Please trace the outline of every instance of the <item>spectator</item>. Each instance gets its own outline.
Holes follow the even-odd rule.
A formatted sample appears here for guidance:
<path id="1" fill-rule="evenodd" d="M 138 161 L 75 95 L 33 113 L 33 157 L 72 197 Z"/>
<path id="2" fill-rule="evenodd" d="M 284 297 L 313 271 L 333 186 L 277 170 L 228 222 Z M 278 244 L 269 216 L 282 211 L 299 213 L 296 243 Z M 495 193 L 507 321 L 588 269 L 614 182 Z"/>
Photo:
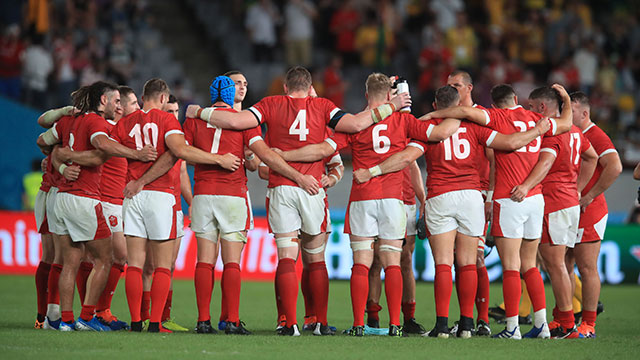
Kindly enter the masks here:
<path id="1" fill-rule="evenodd" d="M 128 84 L 132 74 L 133 68 L 133 54 L 126 42 L 122 33 L 117 32 L 113 35 L 112 40 L 108 51 L 109 69 L 118 84 Z"/>
<path id="2" fill-rule="evenodd" d="M 456 67 L 464 69 L 471 70 L 476 63 L 477 39 L 473 30 L 467 23 L 467 18 L 465 13 L 459 12 L 457 16 L 457 25 L 449 29 L 446 33 L 446 44 L 454 58 L 454 63 Z"/>
<path id="3" fill-rule="evenodd" d="M 43 37 L 40 35 L 34 35 L 31 43 L 25 51 L 22 77 L 23 83 L 24 95 L 24 99 L 27 104 L 35 107 L 41 109 L 49 107 L 47 100 L 48 78 L 54 69 L 53 59 L 49 52 L 43 47 Z"/>
<path id="4" fill-rule="evenodd" d="M 73 70 L 71 61 L 75 58 L 75 50 L 72 38 L 70 33 L 66 33 L 65 35 L 54 40 L 53 45 L 53 50 L 55 67 L 56 83 L 56 99 L 54 107 L 60 107 L 68 105 L 70 102 L 70 94 L 77 88 L 76 79 L 76 75 Z"/>
<path id="5" fill-rule="evenodd" d="M 311 66 L 311 52 L 313 41 L 313 19 L 317 14 L 315 6 L 311 1 L 305 0 L 289 0 L 285 8 L 286 38 L 286 52 L 287 62 L 289 66 L 300 65 L 307 67 Z"/>
<path id="6" fill-rule="evenodd" d="M 19 100 L 21 88 L 20 79 L 22 63 L 22 58 L 25 48 L 24 44 L 20 39 L 20 27 L 16 24 L 12 24 L 6 28 L 3 35 L 0 39 L 0 94 L 4 95 L 15 100 Z"/>
<path id="7" fill-rule="evenodd" d="M 360 52 L 361 64 L 367 67 L 381 70 L 389 65 L 390 58 L 389 53 L 393 46 L 394 39 L 392 31 L 379 21 L 375 11 L 371 9 L 366 12 L 365 23 L 356 31 L 355 47 Z"/>
<path id="8" fill-rule="evenodd" d="M 342 59 L 339 54 L 334 54 L 331 59 L 330 66 L 327 67 L 324 73 L 323 80 L 324 87 L 323 96 L 330 100 L 338 107 L 343 108 L 344 106 L 344 94 L 348 84 L 343 80 L 342 69 Z"/>
<path id="9" fill-rule="evenodd" d="M 277 41 L 275 25 L 280 21 L 280 16 L 276 7 L 270 0 L 261 0 L 250 6 L 247 12 L 245 23 L 252 44 L 254 60 L 258 62 L 269 62 L 274 60 L 273 55 Z"/>
<path id="10" fill-rule="evenodd" d="M 359 57 L 355 47 L 355 43 L 356 31 L 360 24 L 360 15 L 354 6 L 354 0 L 346 0 L 342 5 L 333 15 L 330 22 L 330 30 L 336 37 L 335 46 L 334 50 L 341 54 L 344 60 L 347 65 L 354 65 L 359 63 Z"/>
<path id="11" fill-rule="evenodd" d="M 42 159 L 33 159 L 31 165 L 31 172 L 24 175 L 22 179 L 23 189 L 23 194 L 22 198 L 23 202 L 23 210 L 33 210 L 35 205 L 35 199 L 41 184 L 43 174 L 41 169 L 41 165 Z"/>
<path id="12" fill-rule="evenodd" d="M 457 16 L 460 12 L 464 11 L 464 4 L 462 0 L 433 0 L 430 4 L 430 9 L 432 13 L 436 16 L 437 20 L 437 24 L 440 30 L 445 33 L 450 29 L 456 26 Z"/>
<path id="13" fill-rule="evenodd" d="M 580 48 L 575 54 L 573 58 L 574 63 L 578 71 L 581 91 L 589 95 L 596 81 L 598 62 L 597 54 L 595 52 L 595 44 L 591 39 L 585 47 Z"/>

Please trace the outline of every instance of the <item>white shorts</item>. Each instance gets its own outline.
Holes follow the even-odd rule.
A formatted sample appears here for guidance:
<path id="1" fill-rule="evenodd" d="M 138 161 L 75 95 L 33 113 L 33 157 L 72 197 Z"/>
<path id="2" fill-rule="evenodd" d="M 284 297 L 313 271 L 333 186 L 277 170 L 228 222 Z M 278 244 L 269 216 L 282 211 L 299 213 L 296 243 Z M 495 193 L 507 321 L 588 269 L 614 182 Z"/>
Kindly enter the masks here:
<path id="1" fill-rule="evenodd" d="M 55 213 L 57 218 L 62 222 L 61 235 L 70 235 L 72 242 L 81 242 L 99 239 L 109 238 L 111 233 L 105 219 L 102 208 L 102 204 L 99 200 L 63 192 L 57 194 L 57 198 L 55 204 Z"/>
<path id="2" fill-rule="evenodd" d="M 406 225 L 406 232 L 405 236 L 415 236 L 417 233 L 417 205 L 415 204 L 410 205 L 404 204 L 404 207 L 407 220 Z"/>
<path id="3" fill-rule="evenodd" d="M 537 239 L 541 238 L 544 213 L 544 201 L 542 193 L 525 198 L 522 202 L 515 202 L 508 198 L 494 200 L 493 205 L 493 216 L 491 234 L 498 237 L 533 239 Z"/>
<path id="4" fill-rule="evenodd" d="M 276 234 L 289 233 L 299 230 L 309 235 L 317 235 L 326 231 L 327 226 L 326 219 L 325 203 L 324 199 L 325 195 L 324 189 L 320 189 L 319 193 L 312 196 L 299 187 L 282 185 L 272 188 L 269 194 L 268 219 L 271 230 Z"/>
<path id="5" fill-rule="evenodd" d="M 180 238 L 184 236 L 184 214 L 182 210 L 178 210 L 177 212 L 176 210 L 176 234 L 177 238 Z"/>
<path id="6" fill-rule="evenodd" d="M 64 222 L 56 216 L 55 207 L 58 195 L 58 187 L 51 187 L 47 193 L 46 206 L 46 216 L 50 232 L 59 235 L 63 235 L 68 233 L 64 229 Z"/>
<path id="7" fill-rule="evenodd" d="M 103 212 L 106 220 L 112 233 L 123 232 L 122 213 L 122 205 L 113 204 L 102 200 Z"/>
<path id="8" fill-rule="evenodd" d="M 562 245 L 570 247 L 574 247 L 577 238 L 578 230 L 578 226 L 580 215 L 580 206 L 577 205 L 572 207 L 560 210 L 544 215 L 543 224 L 543 230 L 541 243 L 549 243 L 555 245 Z"/>
<path id="9" fill-rule="evenodd" d="M 41 191 L 43 190 L 38 190 L 35 198 L 34 211 L 34 216 L 35 218 L 37 231 L 40 233 L 47 233 L 48 229 L 47 219 L 46 214 L 46 206 L 47 192 Z"/>
<path id="10" fill-rule="evenodd" d="M 123 210 L 124 232 L 126 236 L 134 236 L 144 238 L 151 240 L 164 240 L 175 239 L 177 234 L 176 225 L 176 217 L 175 204 L 176 198 L 173 194 L 159 191 L 143 190 L 132 198 L 125 198 L 123 202 Z"/>
<path id="11" fill-rule="evenodd" d="M 405 237 L 407 219 L 403 202 L 398 199 L 379 199 L 375 200 L 354 201 L 349 204 L 345 227 L 345 232 L 355 236 L 366 237 L 377 237 L 383 239 L 391 240 L 404 239 Z"/>
<path id="12" fill-rule="evenodd" d="M 460 190 L 449 192 L 427 199 L 425 212 L 426 214 L 426 224 L 429 235 L 437 235 L 456 230 L 463 235 L 472 236 L 480 236 L 484 235 L 485 222 L 484 209 L 484 202 L 481 192 L 477 190 Z"/>
<path id="13" fill-rule="evenodd" d="M 215 242 L 220 234 L 239 232 L 251 229 L 253 226 L 253 220 L 251 206 L 248 198 L 236 196 L 212 195 L 195 195 L 192 201 L 192 211 L 191 228 L 197 237 L 205 238 Z"/>

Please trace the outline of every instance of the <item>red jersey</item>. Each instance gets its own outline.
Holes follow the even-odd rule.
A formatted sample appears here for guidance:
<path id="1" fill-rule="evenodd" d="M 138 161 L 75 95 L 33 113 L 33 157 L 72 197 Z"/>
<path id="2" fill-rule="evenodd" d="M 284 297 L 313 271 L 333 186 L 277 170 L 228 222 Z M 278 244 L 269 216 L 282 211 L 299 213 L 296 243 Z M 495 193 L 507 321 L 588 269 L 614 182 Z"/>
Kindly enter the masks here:
<path id="1" fill-rule="evenodd" d="M 483 151 L 478 153 L 476 161 L 479 175 L 480 179 L 480 190 L 489 190 L 490 182 L 489 178 L 490 176 L 490 164 L 489 160 L 486 155 L 486 153 L 483 149 Z M 473 107 L 480 109 L 487 109 L 479 104 L 474 104 Z"/>
<path id="2" fill-rule="evenodd" d="M 61 141 L 63 146 L 69 146 L 72 151 L 86 151 L 95 150 L 95 147 L 91 144 L 91 140 L 96 136 L 100 135 L 109 136 L 109 130 L 108 123 L 100 116 L 94 113 L 86 113 L 75 118 L 71 117 L 64 117 L 55 124 L 57 135 Z M 59 192 L 67 192 L 75 195 L 87 197 L 100 200 L 101 193 L 100 188 L 102 169 L 102 165 L 93 167 L 81 166 L 81 170 L 78 178 L 74 181 L 68 181 L 64 178 L 59 186 Z"/>
<path id="3" fill-rule="evenodd" d="M 428 140 L 427 131 L 433 125 L 431 121 L 419 121 L 410 114 L 398 113 L 396 112 L 382 121 L 356 134 L 336 133 L 333 137 L 325 140 L 337 149 L 341 149 L 347 146 L 351 146 L 353 157 L 353 170 L 370 168 L 379 164 L 392 155 L 405 149 L 410 138 L 426 142 Z M 403 172 L 395 172 L 375 177 L 363 184 L 359 184 L 353 179 L 349 201 L 375 200 L 393 198 L 403 200 Z M 416 143 L 412 143 L 417 146 L 423 146 Z"/>
<path id="4" fill-rule="evenodd" d="M 409 165 L 402 170 L 403 178 L 403 201 L 405 205 L 416 205 L 416 194 L 412 184 L 411 177 L 411 173 Z"/>
<path id="5" fill-rule="evenodd" d="M 221 129 L 198 119 L 187 118 L 184 124 L 185 137 L 188 143 L 204 151 L 222 155 L 230 152 L 244 161 L 244 146 L 248 146 L 258 140 L 262 140 L 260 127 L 239 131 Z M 230 171 L 217 165 L 196 164 L 194 176 L 194 195 L 220 195 L 245 197 L 247 192 L 247 179 L 244 166 L 239 167 L 236 171 Z M 215 111 L 237 112 L 232 109 L 220 108 Z"/>
<path id="6" fill-rule="evenodd" d="M 539 136 L 526 146 L 511 152 L 507 152 L 495 150 L 495 171 L 496 183 L 494 191 L 494 199 L 510 198 L 512 189 L 523 182 L 537 163 L 542 140 Z M 518 131 L 524 132 L 535 127 L 537 121 L 544 117 L 536 112 L 526 110 L 519 105 L 512 108 L 506 109 L 487 109 L 483 110 L 487 117 L 486 126 L 504 134 L 511 134 Z M 526 197 L 541 194 L 541 185 L 539 184 L 529 191 Z M 553 136 L 556 132 L 555 120 L 551 119 L 552 123 L 551 129 L 543 136 Z"/>
<path id="7" fill-rule="evenodd" d="M 174 165 L 174 166 L 171 171 L 176 171 L 177 175 L 175 179 L 174 192 L 174 194 L 176 198 L 176 211 L 181 211 L 182 209 L 181 192 L 181 166 L 183 161 L 182 159 L 178 159 L 178 160 Z"/>
<path id="8" fill-rule="evenodd" d="M 50 153 L 47 157 L 47 161 L 46 165 L 45 170 L 42 176 L 42 181 L 39 190 L 44 192 L 48 192 L 52 185 L 51 182 L 51 175 L 52 169 L 51 162 L 52 162 L 51 158 L 51 154 Z"/>
<path id="9" fill-rule="evenodd" d="M 112 138 L 123 145 L 133 149 L 142 149 L 146 144 L 151 144 L 155 147 L 159 158 L 164 152 L 169 151 L 165 142 L 166 137 L 172 134 L 183 134 L 182 130 L 179 123 L 174 116 L 166 112 L 156 109 L 152 109 L 148 111 L 139 110 L 121 119 L 115 127 L 111 135 Z M 152 182 L 144 186 L 143 190 L 152 190 L 173 193 L 175 186 L 175 178 L 180 174 L 173 168 Z M 127 178 L 127 182 L 138 179 L 152 166 L 153 162 L 144 162 L 128 159 Z"/>
<path id="10" fill-rule="evenodd" d="M 126 185 L 127 167 L 127 159 L 122 157 L 114 157 L 109 158 L 103 165 L 101 184 L 101 200 L 114 204 L 121 205 L 124 197 L 123 192 Z M 111 134 L 116 124 L 116 122 L 110 120 L 106 120 Z"/>
<path id="11" fill-rule="evenodd" d="M 605 132 L 594 124 L 591 124 L 588 128 L 583 131 L 584 136 L 587 138 L 600 158 L 607 154 L 617 152 L 612 142 Z M 608 208 L 604 194 L 604 192 L 594 199 L 592 203 L 586 208 L 585 212 L 581 215 L 579 228 L 583 228 L 593 224 L 600 220 L 605 215 L 608 213 Z M 591 179 L 583 190 L 582 195 L 586 195 L 598 180 L 604 168 L 598 163 Z"/>
<path id="12" fill-rule="evenodd" d="M 484 158 L 484 147 L 490 144 L 497 132 L 475 124 L 463 121 L 457 131 L 449 137 L 437 143 L 427 143 L 425 151 L 425 158 L 427 162 L 427 199 L 450 192 L 461 190 L 481 190 L 480 177 L 478 170 L 478 159 L 481 154 Z M 435 123 L 439 124 L 443 119 L 435 119 Z"/>
<path id="13" fill-rule="evenodd" d="M 344 113 L 327 99 L 310 97 L 302 98 L 295 98 L 281 95 L 266 97 L 249 109 L 256 117 L 259 123 L 267 123 L 266 143 L 285 151 L 298 149 L 306 145 L 319 143 L 324 140 L 327 126 L 334 128 Z M 289 165 L 301 173 L 307 175 L 313 175 L 320 182 L 321 176 L 324 172 L 324 167 L 322 161 L 314 162 L 289 162 Z M 296 183 L 270 169 L 268 188 L 284 185 L 298 186 Z"/>
<path id="14" fill-rule="evenodd" d="M 580 166 L 580 155 L 586 151 L 591 146 L 578 127 L 572 126 L 571 131 L 556 136 L 543 138 L 542 147 L 541 152 L 548 152 L 554 154 L 556 158 L 546 177 L 542 180 L 542 191 L 545 202 L 545 213 L 549 213 L 579 205 L 579 201 L 577 191 L 577 182 Z"/>

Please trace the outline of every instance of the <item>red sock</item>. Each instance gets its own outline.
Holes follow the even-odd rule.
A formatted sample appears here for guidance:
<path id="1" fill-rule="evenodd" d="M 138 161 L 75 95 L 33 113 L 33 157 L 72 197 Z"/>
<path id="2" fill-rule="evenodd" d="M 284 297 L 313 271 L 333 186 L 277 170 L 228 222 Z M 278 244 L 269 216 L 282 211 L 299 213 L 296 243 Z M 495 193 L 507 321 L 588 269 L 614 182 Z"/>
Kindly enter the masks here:
<path id="1" fill-rule="evenodd" d="M 560 311 L 556 305 L 552 310 L 552 315 L 554 319 L 555 320 L 559 322 L 560 322 Z"/>
<path id="2" fill-rule="evenodd" d="M 173 290 L 169 290 L 163 311 L 161 321 L 165 321 L 170 319 L 171 310 L 172 304 L 172 298 Z"/>
<path id="3" fill-rule="evenodd" d="M 213 264 L 198 262 L 196 266 L 194 278 L 195 289 L 198 312 L 198 321 L 205 321 L 210 320 L 210 305 L 213 287 Z"/>
<path id="4" fill-rule="evenodd" d="M 379 304 L 372 301 L 367 301 L 366 306 L 367 317 L 370 319 L 374 320 L 379 321 L 379 313 L 382 309 L 382 308 Z"/>
<path id="5" fill-rule="evenodd" d="M 141 306 L 140 311 L 140 317 L 141 321 L 144 321 L 150 319 L 150 315 L 151 295 L 151 291 L 143 291 L 142 294 Z"/>
<path id="6" fill-rule="evenodd" d="M 400 318 L 402 294 L 403 282 L 401 268 L 399 265 L 393 265 L 385 267 L 385 291 L 389 315 L 389 319 L 390 325 L 401 326 Z"/>
<path id="7" fill-rule="evenodd" d="M 325 261 L 311 263 L 309 266 L 309 281 L 312 293 L 311 292 L 312 303 L 314 307 L 314 312 L 316 317 L 316 321 L 324 325 L 327 325 L 327 312 L 328 306 L 329 284 L 328 274 Z"/>
<path id="8" fill-rule="evenodd" d="M 350 281 L 350 291 L 351 295 L 353 316 L 354 318 L 353 326 L 364 326 L 364 315 L 369 289 L 369 283 L 368 278 L 369 268 L 362 264 L 354 264 L 352 268 L 352 273 Z"/>
<path id="9" fill-rule="evenodd" d="M 82 308 L 80 318 L 86 321 L 90 321 L 93 317 L 95 312 L 96 306 L 94 305 L 82 305 Z"/>
<path id="10" fill-rule="evenodd" d="M 311 289 L 309 283 L 309 279 L 310 271 L 307 267 L 303 267 L 301 278 L 301 290 L 303 295 L 305 310 L 305 317 L 313 316 L 314 314 L 313 300 L 311 294 Z"/>
<path id="11" fill-rule="evenodd" d="M 62 321 L 69 324 L 73 324 L 75 319 L 74 316 L 73 311 L 62 311 L 61 313 L 61 317 Z"/>
<path id="12" fill-rule="evenodd" d="M 111 268 L 107 282 L 103 291 L 97 303 L 96 308 L 97 311 L 103 311 L 107 309 L 110 309 L 113 296 L 115 290 L 122 273 L 124 270 L 124 265 L 114 263 Z"/>
<path id="13" fill-rule="evenodd" d="M 154 272 L 151 290 L 151 313 L 150 322 L 160 322 L 162 319 L 162 315 L 169 291 L 171 283 L 171 273 L 170 269 L 166 268 L 157 267 Z"/>
<path id="14" fill-rule="evenodd" d="M 534 311 L 534 312 L 542 309 L 546 308 L 545 297 L 545 293 L 544 284 L 540 273 L 537 267 L 533 267 L 525 272 L 524 279 Z"/>
<path id="15" fill-rule="evenodd" d="M 225 291 L 224 286 L 222 281 L 220 281 L 221 293 L 224 296 L 221 296 L 221 309 L 219 321 L 227 321 L 228 317 L 228 306 L 227 301 L 224 295 Z M 212 278 L 214 284 L 215 282 L 214 275 L 214 271 L 212 271 Z"/>
<path id="16" fill-rule="evenodd" d="M 86 288 L 87 280 L 93 268 L 93 264 L 89 262 L 81 262 L 76 278 L 76 284 L 81 303 L 84 304 L 85 297 L 86 293 Z"/>
<path id="17" fill-rule="evenodd" d="M 278 318 L 278 321 L 285 315 L 284 310 L 284 308 L 282 304 L 282 299 L 280 295 L 279 288 L 279 275 L 278 277 L 276 272 L 276 276 L 274 278 L 274 283 L 275 295 Z"/>
<path id="18" fill-rule="evenodd" d="M 240 264 L 231 262 L 224 265 L 224 268 L 222 278 L 223 287 L 225 290 L 222 297 L 226 298 L 228 313 L 226 320 L 237 324 L 239 320 L 239 306 L 241 287 L 241 273 Z"/>
<path id="19" fill-rule="evenodd" d="M 477 273 L 475 264 L 472 264 L 461 267 L 457 275 L 459 280 L 458 293 L 458 297 L 460 309 L 460 315 L 469 318 L 473 318 L 474 300 L 477 290 Z"/>
<path id="20" fill-rule="evenodd" d="M 436 315 L 439 317 L 447 317 L 448 319 L 450 300 L 452 289 L 452 281 L 451 266 L 444 264 L 435 265 L 435 271 L 434 288 L 436 308 Z"/>
<path id="21" fill-rule="evenodd" d="M 45 263 L 41 261 L 38 266 L 35 275 L 35 280 L 37 295 L 37 314 L 42 317 L 46 316 L 47 309 L 48 291 L 48 279 L 51 268 L 51 264 Z"/>
<path id="22" fill-rule="evenodd" d="M 566 311 L 558 311 L 558 316 L 554 315 L 554 319 L 559 322 L 561 326 L 565 329 L 570 329 L 574 327 L 575 323 L 575 318 L 573 312 L 573 310 L 570 310 Z"/>
<path id="23" fill-rule="evenodd" d="M 415 309 L 416 303 L 414 302 L 403 302 L 402 305 L 402 311 L 404 316 L 404 320 L 406 321 L 415 318 Z"/>
<path id="24" fill-rule="evenodd" d="M 583 309 L 582 314 L 582 321 L 586 323 L 591 326 L 595 326 L 596 321 L 597 313 L 596 311 L 588 311 Z"/>
<path id="25" fill-rule="evenodd" d="M 487 268 L 483 266 L 482 268 L 477 269 L 477 289 L 475 301 L 477 312 L 478 313 L 477 320 L 484 320 L 488 325 L 489 321 L 488 315 L 489 303 L 489 288 L 490 284 L 488 275 Z"/>
<path id="26" fill-rule="evenodd" d="M 297 323 L 296 316 L 296 311 L 298 288 L 298 283 L 295 271 L 295 261 L 289 258 L 285 258 L 279 260 L 276 272 L 276 277 L 279 277 L 278 284 L 278 290 L 282 303 L 283 310 L 287 320 L 287 327 L 290 327 Z"/>
<path id="27" fill-rule="evenodd" d="M 141 321 L 141 313 L 145 313 L 141 309 L 143 301 L 142 269 L 134 266 L 128 266 L 126 271 L 125 282 L 125 290 L 130 312 L 132 322 L 136 322 Z"/>
<path id="28" fill-rule="evenodd" d="M 518 316 L 519 310 L 519 306 L 521 295 L 521 288 L 520 275 L 518 271 L 510 270 L 504 270 L 503 273 L 503 298 L 505 305 L 505 313 L 506 317 Z"/>
<path id="29" fill-rule="evenodd" d="M 53 264 L 49 273 L 48 282 L 48 301 L 47 299 L 48 304 L 60 304 L 59 297 L 59 288 L 58 286 L 60 274 L 62 269 L 62 265 L 58 264 Z M 55 318 L 51 320 L 56 320 Z"/>

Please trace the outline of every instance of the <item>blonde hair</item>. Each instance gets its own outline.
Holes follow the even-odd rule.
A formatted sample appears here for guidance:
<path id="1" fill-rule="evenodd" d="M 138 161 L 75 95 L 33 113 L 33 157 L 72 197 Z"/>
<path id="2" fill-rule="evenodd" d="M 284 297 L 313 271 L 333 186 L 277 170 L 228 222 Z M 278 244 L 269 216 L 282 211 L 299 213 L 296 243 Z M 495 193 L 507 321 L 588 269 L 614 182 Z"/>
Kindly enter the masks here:
<path id="1" fill-rule="evenodd" d="M 369 98 L 373 97 L 375 98 L 386 97 L 387 93 L 391 90 L 392 83 L 389 77 L 381 73 L 373 73 L 368 76 L 366 83 L 366 93 L 368 94 Z"/>

